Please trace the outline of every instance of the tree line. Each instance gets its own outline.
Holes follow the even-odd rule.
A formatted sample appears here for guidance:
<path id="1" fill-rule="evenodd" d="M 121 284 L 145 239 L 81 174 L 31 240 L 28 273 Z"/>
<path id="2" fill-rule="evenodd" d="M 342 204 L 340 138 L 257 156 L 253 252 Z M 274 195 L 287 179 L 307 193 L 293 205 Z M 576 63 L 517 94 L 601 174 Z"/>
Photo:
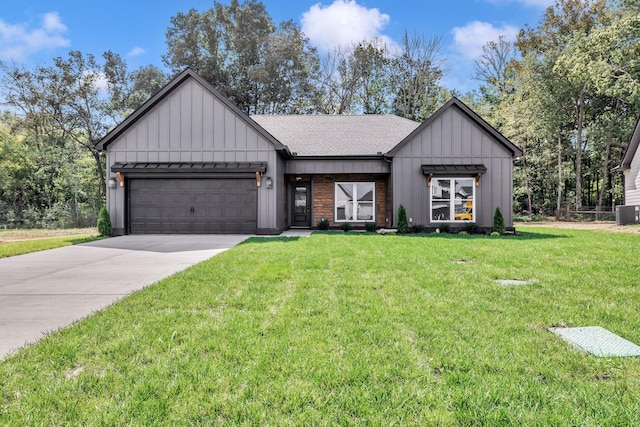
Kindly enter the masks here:
<path id="1" fill-rule="evenodd" d="M 474 78 L 481 82 L 478 90 L 463 94 L 443 87 L 442 80 L 448 71 L 440 38 L 405 31 L 397 46 L 389 47 L 373 38 L 320 55 L 294 21 L 274 23 L 262 2 L 232 0 L 227 4 L 215 2 L 212 8 L 201 12 L 194 9 L 172 16 L 166 34 L 167 51 L 161 59 L 168 74 L 155 64 L 129 71 L 126 62 L 114 52 L 106 52 L 99 58 L 73 50 L 66 58 L 55 58 L 52 64 L 31 69 L 0 62 L 0 95 L 7 108 L 0 118 L 0 224 L 15 226 L 68 226 L 94 222 L 105 195 L 105 160 L 93 147 L 98 140 L 184 68 L 191 67 L 248 114 L 393 114 L 422 122 L 453 95 L 458 96 L 524 151 L 524 155 L 515 162 L 515 209 L 525 214 L 555 214 L 570 202 L 578 211 L 585 205 L 608 209 L 622 201 L 621 179 L 610 170 L 620 162 L 640 110 L 640 0 L 560 0 L 548 8 L 537 25 L 523 28 L 514 43 L 501 38 L 488 43 L 476 63 Z"/>
<path id="2" fill-rule="evenodd" d="M 598 1 L 563 0 L 548 8 L 537 26 L 522 28 L 514 44 L 501 39 L 486 45 L 476 64 L 476 77 L 482 81 L 481 94 L 473 100 L 475 107 L 509 138 L 525 151 L 516 168 L 516 205 L 521 211 L 548 214 L 562 212 L 564 204 L 571 204 L 578 212 L 586 205 L 602 210 L 612 208 L 623 201 L 622 177 L 612 172 L 612 168 L 620 164 L 640 112 L 640 2 L 636 0 Z"/>

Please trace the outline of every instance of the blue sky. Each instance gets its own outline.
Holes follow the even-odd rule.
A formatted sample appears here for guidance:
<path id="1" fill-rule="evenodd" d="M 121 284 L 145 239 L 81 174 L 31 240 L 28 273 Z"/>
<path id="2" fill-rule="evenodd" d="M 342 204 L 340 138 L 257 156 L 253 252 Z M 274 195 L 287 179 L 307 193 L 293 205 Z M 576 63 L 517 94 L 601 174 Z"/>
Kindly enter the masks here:
<path id="1" fill-rule="evenodd" d="M 473 62 L 485 42 L 503 35 L 508 39 L 514 39 L 517 31 L 526 24 L 535 26 L 553 0 L 452 0 L 446 1 L 412 0 L 261 0 L 276 23 L 291 19 L 300 24 L 312 43 L 322 51 L 341 43 L 347 44 L 372 36 L 378 36 L 392 43 L 399 41 L 404 30 L 428 36 L 440 36 L 443 40 L 443 54 L 449 71 L 444 83 L 447 87 L 465 92 L 478 84 L 470 78 L 473 72 Z M 161 55 L 166 52 L 165 35 L 172 16 L 193 8 L 203 11 L 212 7 L 213 1 L 194 0 L 183 2 L 159 0 L 115 0 L 94 2 L 85 0 L 0 0 L 0 61 L 10 61 L 30 67 L 36 64 L 49 64 L 52 58 L 65 55 L 72 49 L 98 56 L 106 50 L 112 50 L 124 58 L 131 69 L 150 64 L 162 67 Z"/>

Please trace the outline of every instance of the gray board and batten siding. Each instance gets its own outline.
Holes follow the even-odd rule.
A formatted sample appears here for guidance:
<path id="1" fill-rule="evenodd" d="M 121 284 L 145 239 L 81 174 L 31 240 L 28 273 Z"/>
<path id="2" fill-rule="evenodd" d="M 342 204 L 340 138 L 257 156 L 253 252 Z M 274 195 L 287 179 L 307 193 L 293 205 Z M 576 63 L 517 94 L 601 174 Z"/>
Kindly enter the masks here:
<path id="1" fill-rule="evenodd" d="M 284 176 L 353 175 L 390 175 L 394 214 L 402 203 L 415 224 L 430 225 L 430 191 L 424 169 L 435 171 L 459 172 L 455 165 L 465 166 L 463 173 L 477 172 L 482 175 L 473 206 L 476 222 L 483 227 L 491 227 L 495 206 L 501 208 L 507 224 L 512 224 L 512 160 L 523 153 L 457 99 L 452 99 L 422 124 L 390 115 L 370 116 L 248 116 L 193 71 L 187 68 L 95 145 L 99 151 L 106 153 L 108 179 L 125 183 L 107 189 L 107 204 L 115 234 L 140 233 L 196 233 L 203 232 L 277 234 L 289 227 L 290 189 Z M 207 224 L 201 219 L 206 216 L 213 219 Z"/>
<path id="2" fill-rule="evenodd" d="M 500 207 L 507 224 L 512 224 L 512 207 L 513 193 L 512 182 L 513 156 L 522 156 L 522 152 L 461 102 L 454 98 L 441 108 L 388 154 L 392 159 L 393 208 L 396 213 L 400 204 L 406 208 L 407 216 L 413 218 L 413 224 L 432 225 L 430 213 L 430 189 L 427 185 L 427 179 L 423 173 L 421 165 L 484 165 L 487 170 L 481 176 L 479 185 L 476 189 L 476 221 L 480 227 L 492 227 L 495 208 Z"/>
<path id="3" fill-rule="evenodd" d="M 284 180 L 284 164 L 278 151 L 286 151 L 284 147 L 194 72 L 187 68 L 96 145 L 99 150 L 106 151 L 107 163 L 107 179 L 116 179 L 116 171 L 111 169 L 114 164 L 159 163 L 181 163 L 202 162 L 214 164 L 220 162 L 261 162 L 267 164 L 264 176 L 272 176 L 275 183 Z M 285 227 L 285 214 L 280 202 L 283 190 L 277 187 L 267 189 L 264 185 L 257 189 L 257 207 L 255 232 L 271 234 L 281 232 Z M 114 188 L 107 188 L 107 205 L 110 213 L 115 234 L 130 233 L 125 222 L 130 208 L 126 199 L 127 189 L 118 185 Z M 208 179 L 217 179 L 216 175 L 195 174 L 181 178 Z M 125 173 L 127 185 L 131 180 L 148 178 L 141 174 Z M 254 209 L 254 203 L 249 203 L 246 209 Z M 252 181 L 257 186 L 254 172 Z M 241 232 L 240 228 L 229 232 Z M 156 176 L 160 179 L 170 176 Z M 199 188 L 207 185 L 200 183 Z M 249 175 L 240 178 L 248 179 Z"/>
<path id="4" fill-rule="evenodd" d="M 376 159 L 356 159 L 334 158 L 311 159 L 309 158 L 297 158 L 287 161 L 285 170 L 286 174 L 306 175 L 331 174 L 389 174 L 391 171 L 390 163 L 384 160 L 380 156 Z"/>

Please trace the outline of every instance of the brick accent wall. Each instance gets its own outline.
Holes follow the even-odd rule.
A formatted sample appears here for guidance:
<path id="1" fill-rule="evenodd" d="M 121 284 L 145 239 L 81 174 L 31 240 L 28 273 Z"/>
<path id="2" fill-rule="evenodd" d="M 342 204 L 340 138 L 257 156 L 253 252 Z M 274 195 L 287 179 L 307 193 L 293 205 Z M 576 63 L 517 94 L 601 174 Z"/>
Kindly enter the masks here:
<path id="1" fill-rule="evenodd" d="M 334 204 L 335 192 L 335 182 L 375 182 L 375 221 L 378 226 L 391 226 L 391 216 L 392 202 L 389 187 L 389 175 L 343 174 L 341 175 L 316 175 L 311 177 L 312 185 L 312 195 L 313 211 L 312 224 L 314 227 L 321 218 L 328 218 L 332 227 L 338 227 L 341 223 L 335 221 L 335 208 Z M 365 224 L 353 221 L 354 227 Z M 388 219 L 388 224 L 384 221 Z"/>

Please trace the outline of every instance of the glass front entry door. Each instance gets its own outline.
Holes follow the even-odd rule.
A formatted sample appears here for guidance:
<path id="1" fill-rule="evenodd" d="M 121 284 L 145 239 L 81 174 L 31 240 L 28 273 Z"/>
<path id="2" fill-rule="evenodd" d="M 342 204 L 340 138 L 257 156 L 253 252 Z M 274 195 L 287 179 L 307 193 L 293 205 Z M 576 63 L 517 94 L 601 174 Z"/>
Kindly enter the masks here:
<path id="1" fill-rule="evenodd" d="M 292 201 L 291 205 L 292 209 L 291 220 L 291 226 L 304 227 L 311 227 L 311 206 L 310 183 L 304 182 L 297 182 L 292 184 Z"/>

